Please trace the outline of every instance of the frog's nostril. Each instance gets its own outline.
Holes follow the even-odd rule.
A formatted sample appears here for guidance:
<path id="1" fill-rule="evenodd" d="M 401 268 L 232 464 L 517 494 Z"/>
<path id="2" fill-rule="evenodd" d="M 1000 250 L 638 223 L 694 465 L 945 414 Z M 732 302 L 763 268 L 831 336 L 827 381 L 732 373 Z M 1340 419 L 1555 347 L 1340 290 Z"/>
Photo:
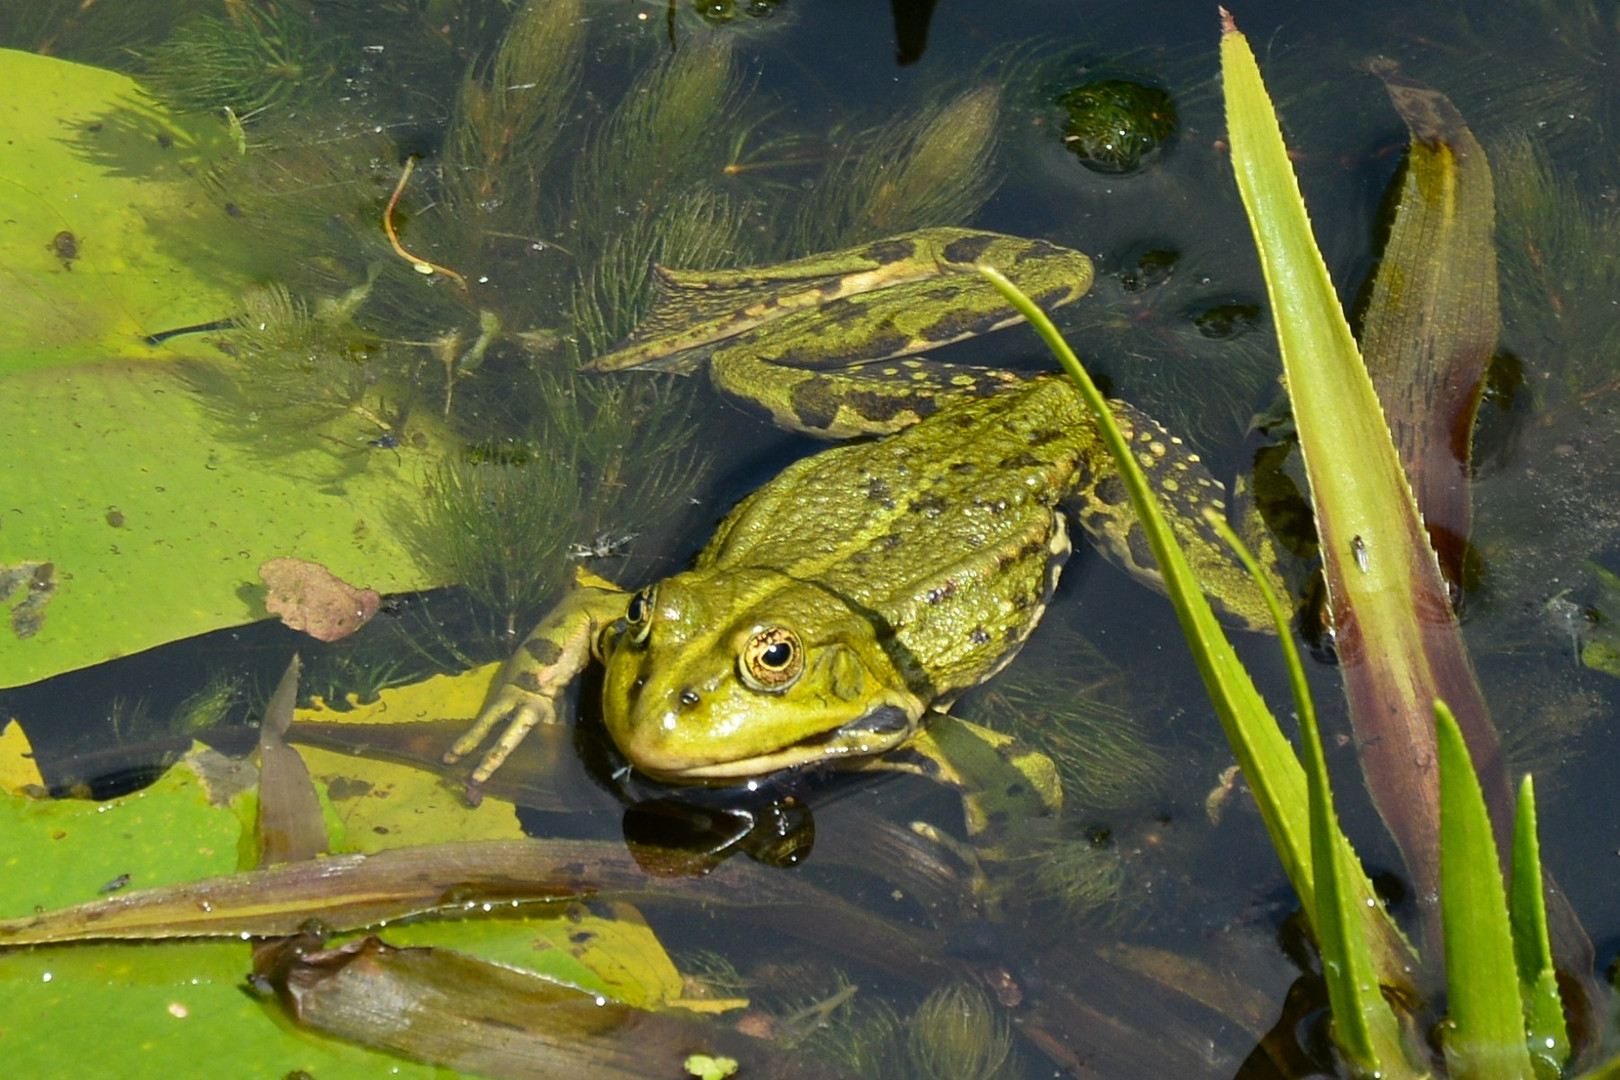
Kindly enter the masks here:
<path id="1" fill-rule="evenodd" d="M 700 700 L 699 694 L 694 690 L 690 688 L 683 688 L 679 694 L 679 700 L 682 705 L 688 707 L 696 706 Z"/>

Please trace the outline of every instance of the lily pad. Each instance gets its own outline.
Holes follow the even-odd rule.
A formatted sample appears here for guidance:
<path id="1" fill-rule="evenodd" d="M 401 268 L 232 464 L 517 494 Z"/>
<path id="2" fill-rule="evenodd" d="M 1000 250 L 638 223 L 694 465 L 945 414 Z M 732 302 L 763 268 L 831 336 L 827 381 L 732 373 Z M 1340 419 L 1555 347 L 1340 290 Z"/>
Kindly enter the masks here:
<path id="1" fill-rule="evenodd" d="M 181 123 L 166 116 L 121 75 L 30 54 L 0 51 L 0 113 L 9 137 L 0 165 L 0 290 L 8 309 L 0 335 L 0 454 L 7 463 L 0 526 L 0 567 L 49 567 L 53 591 L 22 619 L 0 619 L 0 687 L 19 685 L 189 636 L 265 617 L 255 569 L 274 556 L 293 556 L 321 563 L 338 576 L 392 592 L 434 584 L 389 526 L 390 514 L 421 498 L 411 459 L 387 452 L 340 459 L 338 447 L 269 458 L 253 452 L 196 395 L 179 362 L 221 363 L 224 358 L 203 334 L 148 341 L 158 331 L 230 318 L 251 272 L 253 256 L 198 181 L 216 155 L 239 152 L 222 122 L 208 116 Z M 12 611 L 29 600 L 14 589 L 3 601 Z"/>
<path id="2" fill-rule="evenodd" d="M 301 1070 L 328 1080 L 384 1076 L 428 1079 L 447 1073 L 291 1027 L 275 1005 L 243 993 L 252 962 L 247 945 L 232 941 L 77 945 L 9 951 L 0 956 L 0 1031 L 9 1071 L 31 1076 L 212 1077 L 220 1060 L 250 1060 L 267 1075 L 282 1076 Z M 206 784 L 189 757 L 142 793 L 105 803 L 0 796 L 0 913 L 18 914 L 94 898 L 103 889 L 158 885 L 230 872 L 236 864 L 244 813 L 211 800 L 221 786 Z M 427 920 L 385 931 L 393 944 L 449 947 L 646 1008 L 681 1003 L 683 979 L 637 910 L 624 903 L 577 902 L 470 913 L 470 918 Z M 27 741 L 12 724 L 0 744 L 0 767 L 27 759 Z M 362 759 L 349 759 L 344 771 L 376 792 L 393 783 Z M 477 812 L 500 834 L 516 835 L 514 814 L 487 801 Z M 390 836 L 397 843 L 419 841 L 403 828 Z M 404 792 L 397 792 L 400 814 L 412 814 Z"/>

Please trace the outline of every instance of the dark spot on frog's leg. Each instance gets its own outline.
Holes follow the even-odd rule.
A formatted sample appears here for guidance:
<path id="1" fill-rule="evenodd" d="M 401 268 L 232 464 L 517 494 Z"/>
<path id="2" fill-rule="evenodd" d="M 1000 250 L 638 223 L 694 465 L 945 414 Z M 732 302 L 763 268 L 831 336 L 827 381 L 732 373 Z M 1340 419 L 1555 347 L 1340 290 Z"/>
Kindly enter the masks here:
<path id="1" fill-rule="evenodd" d="M 868 500 L 877 502 L 886 509 L 893 509 L 896 505 L 890 485 L 880 477 L 868 477 L 865 496 Z"/>
<path id="2" fill-rule="evenodd" d="M 795 416 L 805 428 L 826 430 L 837 417 L 841 401 L 830 380 L 824 377 L 813 377 L 794 386 L 791 393 L 791 402 Z"/>
<path id="3" fill-rule="evenodd" d="M 1055 255 L 1066 257 L 1068 253 L 1062 252 L 1046 240 L 1033 240 L 1014 260 L 1014 265 L 1020 265 L 1029 261 L 1049 258 Z"/>
<path id="4" fill-rule="evenodd" d="M 1076 298 L 1076 288 L 1071 285 L 1060 285 L 1047 290 L 1032 297 L 1037 307 L 1046 310 L 1054 308 Z"/>
<path id="5" fill-rule="evenodd" d="M 904 260 L 913 256 L 916 250 L 915 243 L 910 240 L 884 240 L 869 245 L 864 252 L 867 257 L 881 265 L 885 265 Z"/>
<path id="6" fill-rule="evenodd" d="M 532 693 L 540 693 L 543 689 L 538 674 L 530 670 L 518 673 L 511 682 L 522 690 Z"/>
<path id="7" fill-rule="evenodd" d="M 533 638 L 524 642 L 523 649 L 538 663 L 544 666 L 549 666 L 555 663 L 560 656 L 562 651 L 559 645 L 552 641 L 540 638 Z"/>
<path id="8" fill-rule="evenodd" d="M 1157 562 L 1140 522 L 1133 522 L 1127 534 L 1127 544 L 1132 562 L 1143 570 L 1154 571 L 1157 567 Z"/>
<path id="9" fill-rule="evenodd" d="M 1094 497 L 1100 502 L 1113 507 L 1127 502 L 1129 495 L 1122 478 L 1115 472 L 1099 480 L 1094 489 Z"/>
<path id="10" fill-rule="evenodd" d="M 983 645 L 990 643 L 990 636 L 987 630 L 981 625 L 974 628 L 970 633 L 969 640 L 973 645 Z"/>
<path id="11" fill-rule="evenodd" d="M 1013 469 L 1039 466 L 1042 461 L 1026 451 L 1022 451 L 999 461 L 998 467 L 1004 469 Z"/>
<path id="12" fill-rule="evenodd" d="M 1051 428 L 1044 428 L 1032 433 L 1029 439 L 1029 444 L 1033 447 L 1042 446 L 1062 438 L 1064 434 L 1061 429 Z"/>
<path id="13" fill-rule="evenodd" d="M 869 391 L 845 393 L 843 403 L 864 419 L 878 421 L 886 421 L 909 412 L 919 419 L 929 416 L 938 411 L 938 402 L 929 394 L 887 394 Z"/>
<path id="14" fill-rule="evenodd" d="M 979 234 L 959 239 L 946 246 L 942 254 L 946 262 L 959 263 L 973 263 L 997 238 L 992 234 Z"/>
<path id="15" fill-rule="evenodd" d="M 954 341 L 977 333 L 986 332 L 997 320 L 996 316 L 989 317 L 969 311 L 949 311 L 939 319 L 918 331 L 918 336 L 926 341 L 938 343 Z"/>
<path id="16" fill-rule="evenodd" d="M 936 493 L 929 493 L 909 501 L 908 510 L 917 513 L 921 513 L 930 518 L 936 518 L 947 509 L 948 503 L 944 497 Z"/>

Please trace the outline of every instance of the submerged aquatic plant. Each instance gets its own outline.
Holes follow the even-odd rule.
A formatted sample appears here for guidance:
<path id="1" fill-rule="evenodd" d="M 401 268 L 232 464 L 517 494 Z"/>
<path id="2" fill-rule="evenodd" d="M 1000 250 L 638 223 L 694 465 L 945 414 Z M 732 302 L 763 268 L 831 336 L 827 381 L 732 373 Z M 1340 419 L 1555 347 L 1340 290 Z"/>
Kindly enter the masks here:
<path id="1" fill-rule="evenodd" d="M 736 122 L 740 105 L 740 83 L 728 37 L 714 36 L 694 42 L 639 75 L 604 126 L 590 138 L 573 175 L 574 247 L 582 267 L 572 306 L 588 352 L 602 352 L 628 334 L 650 306 L 652 291 L 650 267 L 655 260 L 707 268 L 736 256 L 745 209 L 715 189 L 729 147 L 728 128 Z"/>
<path id="2" fill-rule="evenodd" d="M 564 116 L 579 87 L 586 25 L 582 0 L 530 0 L 517 11 L 484 75 L 469 72 L 458 94 L 447 153 L 446 194 L 455 212 L 472 218 L 463 225 L 520 233 L 534 229 L 541 188 L 539 179 L 564 128 Z"/>
<path id="3" fill-rule="evenodd" d="M 936 989 L 919 1005 L 907 1023 L 907 1051 L 916 1076 L 929 1080 L 989 1080 L 1017 1075 L 1020 1071 L 1012 1045 L 1012 1034 L 1007 1016 L 976 983 L 954 982 Z"/>
<path id="4" fill-rule="evenodd" d="M 154 97 L 176 112 L 191 113 L 230 109 L 241 118 L 264 109 L 300 102 L 320 92 L 336 73 L 336 57 L 341 45 L 328 34 L 320 32 L 309 16 L 296 5 L 231 4 L 226 18 L 205 13 L 181 25 L 167 40 L 142 54 L 144 85 Z"/>
<path id="5" fill-rule="evenodd" d="M 350 431 L 371 440 L 396 435 L 409 406 L 389 391 L 391 354 L 380 343 L 352 326 L 341 307 L 314 308 L 278 283 L 247 289 L 234 324 L 238 332 L 231 341 L 240 362 L 228 371 L 236 404 L 248 410 L 249 427 L 242 433 L 248 441 L 274 452 L 305 446 L 311 438 L 324 433 L 348 443 Z"/>
<path id="6" fill-rule="evenodd" d="M 1169 767 L 1162 752 L 1145 736 L 1135 711 L 1113 700 L 1123 696 L 1116 681 L 1120 676 L 1096 651 L 1082 644 L 1084 650 L 1071 652 L 1080 671 L 1033 673 L 1031 665 L 1015 666 L 973 699 L 962 715 L 1014 737 L 1048 756 L 1056 766 L 1066 798 L 1093 809 L 1137 804 L 1160 788 Z"/>
<path id="7" fill-rule="evenodd" d="M 922 227 L 967 221 L 988 200 L 1000 181 L 994 166 L 1003 98 L 998 86 L 986 85 L 967 91 L 942 105 L 925 108 L 887 124 L 849 137 L 798 214 L 793 231 L 795 254 L 846 247 L 869 240 Z"/>
<path id="8" fill-rule="evenodd" d="M 515 636 L 520 616 L 538 609 L 561 586 L 566 538 L 558 525 L 575 519 L 580 495 L 575 476 L 556 463 L 531 452 L 501 460 L 470 460 L 466 457 L 444 460 L 426 480 L 425 550 L 428 557 L 447 579 L 461 584 L 481 606 L 504 616 L 503 635 Z"/>

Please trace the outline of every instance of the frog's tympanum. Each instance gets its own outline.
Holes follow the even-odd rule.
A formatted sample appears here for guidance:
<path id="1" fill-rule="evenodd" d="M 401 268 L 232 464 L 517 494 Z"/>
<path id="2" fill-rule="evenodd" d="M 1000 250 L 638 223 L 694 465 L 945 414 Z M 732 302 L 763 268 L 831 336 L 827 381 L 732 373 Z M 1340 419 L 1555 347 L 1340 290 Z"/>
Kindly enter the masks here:
<path id="1" fill-rule="evenodd" d="M 589 365 L 598 372 L 637 367 L 690 373 L 706 362 L 714 385 L 791 429 L 829 438 L 882 434 L 890 437 L 833 448 L 792 465 L 730 512 L 691 569 L 631 593 L 588 574 L 522 644 L 474 725 L 445 757 L 451 762 L 475 750 L 503 718 L 508 727 L 471 776 L 485 781 L 536 723 L 555 722 L 555 699 L 595 655 L 605 666 L 603 717 L 612 739 L 638 770 L 667 781 L 724 782 L 818 762 L 859 762 L 909 742 L 927 717 L 1010 662 L 1041 618 L 1070 549 L 1065 508 L 1105 551 L 1141 578 L 1156 580 L 1153 558 L 1082 399 L 1067 380 L 945 364 L 911 355 L 1021 320 L 974 265 L 995 265 L 1047 310 L 1077 299 L 1091 286 L 1092 268 L 1086 256 L 1047 242 L 941 227 L 772 267 L 706 273 L 655 268 L 661 296 L 653 313 L 622 348 Z M 1201 580 L 1232 615 L 1252 623 L 1264 620 L 1259 598 L 1200 515 L 1203 506 L 1222 507 L 1223 489 L 1180 441 L 1123 402 L 1112 406 L 1167 503 Z"/>

